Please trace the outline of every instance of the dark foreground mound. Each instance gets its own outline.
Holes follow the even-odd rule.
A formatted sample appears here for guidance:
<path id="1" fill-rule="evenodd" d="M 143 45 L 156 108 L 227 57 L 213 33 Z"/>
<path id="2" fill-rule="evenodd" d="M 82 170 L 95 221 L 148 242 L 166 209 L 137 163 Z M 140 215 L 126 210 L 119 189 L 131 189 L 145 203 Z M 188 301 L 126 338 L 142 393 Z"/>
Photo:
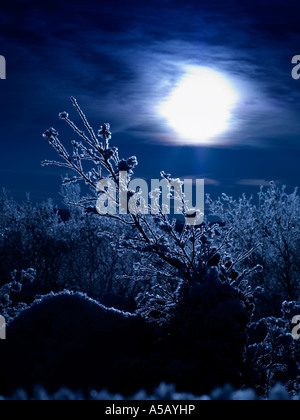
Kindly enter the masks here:
<path id="1" fill-rule="evenodd" d="M 121 392 L 129 395 L 139 389 L 141 385 L 146 385 L 146 378 L 140 379 L 141 373 L 133 371 L 134 359 L 142 360 L 149 351 L 154 340 L 152 334 L 151 327 L 140 318 L 131 314 L 107 308 L 82 294 L 66 292 L 54 295 L 49 295 L 34 303 L 29 309 L 22 311 L 19 315 L 7 328 L 7 341 L 0 341 L 1 375 L 0 392 L 4 394 L 10 393 L 20 387 L 30 390 L 37 384 L 44 386 L 48 391 L 54 390 L 63 385 L 75 389 L 106 388 L 113 392 Z"/>
<path id="2" fill-rule="evenodd" d="M 35 303 L 28 309 L 21 312 L 7 328 L 7 340 L 0 341 L 0 359 L 2 363 L 0 387 L 0 394 L 10 395 L 18 388 L 23 388 L 30 392 L 35 385 L 42 385 L 49 393 L 54 392 L 62 386 L 75 390 L 106 389 L 112 393 L 120 393 L 127 397 L 142 389 L 150 392 L 162 382 L 171 383 L 177 387 L 178 391 L 191 392 L 197 395 L 207 393 L 219 386 L 230 383 L 237 389 L 247 382 L 247 376 L 244 370 L 243 353 L 246 341 L 246 329 L 250 319 L 252 308 L 239 292 L 228 284 L 221 281 L 216 270 L 204 276 L 202 284 L 197 284 L 183 291 L 180 304 L 170 319 L 159 327 L 148 323 L 139 316 L 106 307 L 80 293 L 71 293 L 67 292 L 48 295 Z"/>

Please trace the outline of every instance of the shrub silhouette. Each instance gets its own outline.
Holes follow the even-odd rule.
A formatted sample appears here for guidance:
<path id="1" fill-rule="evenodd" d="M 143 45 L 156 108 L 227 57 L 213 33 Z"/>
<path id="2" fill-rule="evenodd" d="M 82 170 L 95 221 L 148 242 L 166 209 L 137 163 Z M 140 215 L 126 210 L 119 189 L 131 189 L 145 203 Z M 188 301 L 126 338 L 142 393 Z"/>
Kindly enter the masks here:
<path id="1" fill-rule="evenodd" d="M 36 384 L 40 384 L 49 390 L 54 390 L 63 385 L 68 386 L 72 389 L 106 388 L 114 392 L 131 393 L 138 390 L 141 385 L 138 372 L 129 374 L 126 367 L 127 361 L 136 357 L 142 358 L 149 350 L 151 343 L 153 342 L 151 328 L 138 316 L 107 308 L 84 295 L 79 293 L 62 292 L 58 294 L 51 294 L 34 303 L 30 308 L 23 311 L 11 322 L 7 329 L 7 340 L 1 344 L 0 355 L 3 365 L 1 369 L 1 393 L 13 392 L 18 386 L 30 391 Z"/>
<path id="2" fill-rule="evenodd" d="M 7 340 L 0 348 L 0 358 L 4 360 L 0 390 L 2 394 L 9 395 L 18 388 L 23 388 L 30 393 L 37 383 L 52 393 L 63 385 L 73 390 L 107 389 L 111 392 L 130 395 L 142 388 L 150 392 L 164 380 L 177 386 L 179 390 L 209 392 L 219 384 L 225 384 L 228 380 L 236 387 L 240 386 L 241 354 L 245 338 L 244 330 L 249 318 L 251 310 L 232 287 L 221 282 L 212 272 L 204 284 L 187 291 L 187 295 L 182 300 L 182 307 L 174 316 L 170 324 L 159 327 L 147 323 L 139 316 L 106 307 L 80 293 L 64 292 L 57 294 L 50 294 L 35 302 L 31 307 L 20 312 L 7 328 Z"/>
<path id="3" fill-rule="evenodd" d="M 253 307 L 245 297 L 230 285 L 221 281 L 216 269 L 209 269 L 206 275 L 204 275 L 202 284 L 196 283 L 193 287 L 184 289 L 179 306 L 167 326 L 163 326 L 164 331 L 161 341 L 161 350 L 155 362 L 156 369 L 164 373 L 163 380 L 169 383 L 174 383 L 180 392 L 190 392 L 198 394 L 209 393 L 216 387 L 230 383 L 236 388 L 240 387 L 247 382 L 246 373 L 244 369 L 243 356 L 244 347 L 246 342 L 246 328 L 251 318 Z"/>

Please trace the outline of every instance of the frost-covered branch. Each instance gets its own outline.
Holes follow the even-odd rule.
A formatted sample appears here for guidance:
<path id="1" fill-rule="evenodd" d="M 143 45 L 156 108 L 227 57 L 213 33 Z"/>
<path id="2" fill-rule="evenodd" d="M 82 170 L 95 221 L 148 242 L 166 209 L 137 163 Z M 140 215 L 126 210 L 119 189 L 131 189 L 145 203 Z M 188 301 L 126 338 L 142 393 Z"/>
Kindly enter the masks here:
<path id="1" fill-rule="evenodd" d="M 237 276 L 234 268 L 244 258 L 248 257 L 254 248 L 239 255 L 236 261 L 232 261 L 227 251 L 231 240 L 231 230 L 221 229 L 216 225 L 191 223 L 191 219 L 200 220 L 200 210 L 190 209 L 189 202 L 182 189 L 183 184 L 181 180 L 162 171 L 161 176 L 168 193 L 168 201 L 173 200 L 175 213 L 183 215 L 183 222 L 168 217 L 169 205 L 164 202 L 160 188 L 155 188 L 150 192 L 151 204 L 146 204 L 142 190 L 132 191 L 130 182 L 138 162 L 135 156 L 124 159 L 119 157 L 118 148 L 110 146 L 112 134 L 108 123 L 102 125 L 96 134 L 74 97 L 70 98 L 80 117 L 85 130 L 78 127 L 69 117 L 67 111 L 59 114 L 60 118 L 66 122 L 80 138 L 80 141 L 72 141 L 73 150 L 70 154 L 60 141 L 57 131 L 51 128 L 43 134 L 61 158 L 61 161 L 46 161 L 42 164 L 52 164 L 67 168 L 76 173 L 74 177 L 65 179 L 63 183 L 72 183 L 82 181 L 88 186 L 93 194 L 77 200 L 73 204 L 82 208 L 89 212 L 96 212 L 119 221 L 132 227 L 132 234 L 125 236 L 121 234 L 113 239 L 118 246 L 135 250 L 141 252 L 141 259 L 138 270 L 143 276 L 157 278 L 164 286 L 166 278 L 170 284 L 171 277 L 177 285 L 178 293 L 194 283 L 202 283 L 206 277 L 208 271 L 213 267 L 217 270 L 222 281 L 232 282 Z M 171 302 L 175 292 L 163 286 L 165 302 Z M 115 208 L 116 212 L 105 211 L 101 213 L 98 206 L 99 201 Z M 222 240 L 217 247 L 213 245 L 218 230 L 222 230 Z M 122 211 L 122 199 L 130 213 L 125 215 Z M 150 270 L 145 270 L 150 255 Z M 136 279 L 141 276 L 137 272 Z"/>

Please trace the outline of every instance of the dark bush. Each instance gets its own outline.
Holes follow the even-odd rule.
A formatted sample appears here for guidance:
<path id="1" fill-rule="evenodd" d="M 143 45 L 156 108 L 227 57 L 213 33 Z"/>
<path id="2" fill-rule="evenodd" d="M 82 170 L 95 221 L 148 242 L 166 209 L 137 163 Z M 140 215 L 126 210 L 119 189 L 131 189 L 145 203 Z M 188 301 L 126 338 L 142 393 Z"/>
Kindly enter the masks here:
<path id="1" fill-rule="evenodd" d="M 107 308 L 82 294 L 65 292 L 58 294 L 51 294 L 34 303 L 30 308 L 21 312 L 7 328 L 7 340 L 0 343 L 0 357 L 2 361 L 0 392 L 4 394 L 9 393 L 20 387 L 29 390 L 33 388 L 35 384 L 40 384 L 49 390 L 54 390 L 63 385 L 73 389 L 106 388 L 113 392 L 132 393 L 142 387 L 140 371 L 129 372 L 127 366 L 133 364 L 129 361 L 138 358 L 143 358 L 149 351 L 153 340 L 151 327 L 145 323 L 142 319 L 135 315 Z"/>

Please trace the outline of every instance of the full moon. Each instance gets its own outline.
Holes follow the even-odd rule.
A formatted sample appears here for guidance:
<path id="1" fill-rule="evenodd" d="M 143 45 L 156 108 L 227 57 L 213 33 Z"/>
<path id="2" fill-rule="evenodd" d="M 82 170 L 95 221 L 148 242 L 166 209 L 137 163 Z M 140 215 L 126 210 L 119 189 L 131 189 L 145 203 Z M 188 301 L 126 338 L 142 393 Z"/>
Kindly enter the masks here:
<path id="1" fill-rule="evenodd" d="M 220 73 L 208 68 L 202 67 L 192 68 L 188 70 L 166 100 L 160 107 L 160 114 L 167 119 L 169 124 L 185 141 L 196 144 L 206 143 L 210 139 L 224 132 L 229 128 L 230 122 L 231 112 L 238 99 L 237 93 L 228 79 Z"/>

